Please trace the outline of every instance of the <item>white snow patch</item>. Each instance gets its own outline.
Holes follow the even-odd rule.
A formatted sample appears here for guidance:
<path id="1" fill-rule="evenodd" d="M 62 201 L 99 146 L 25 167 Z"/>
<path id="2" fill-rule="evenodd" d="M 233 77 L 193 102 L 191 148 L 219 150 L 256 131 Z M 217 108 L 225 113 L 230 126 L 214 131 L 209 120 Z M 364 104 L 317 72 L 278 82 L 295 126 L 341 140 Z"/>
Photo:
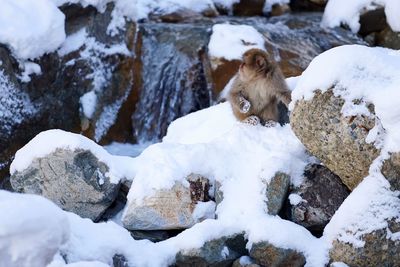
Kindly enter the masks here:
<path id="1" fill-rule="evenodd" d="M 12 193 L 4 190 L 0 190 L 0 210 L 3 215 L 0 221 L 0 266 L 17 267 L 46 266 L 52 259 L 54 255 L 67 240 L 69 235 L 69 225 L 64 212 L 51 202 L 41 197 L 33 195 Z"/>
<path id="2" fill-rule="evenodd" d="M 265 50 L 264 39 L 263 35 L 257 31 L 254 27 L 246 25 L 217 24 L 212 27 L 213 32 L 211 36 L 208 47 L 208 52 L 210 57 L 223 58 L 227 60 L 241 60 L 243 53 L 252 48 L 257 48 Z"/>
<path id="3" fill-rule="evenodd" d="M 80 99 L 80 101 L 79 101 L 82 108 L 82 111 L 86 118 L 91 119 L 96 109 L 97 102 L 97 98 L 96 94 L 94 90 L 93 90 L 84 94 Z"/>
<path id="4" fill-rule="evenodd" d="M 62 43 L 65 39 L 64 21 L 66 16 L 56 7 L 52 1 L 48 0 L 2 0 L 0 12 L 0 42 L 9 46 L 13 54 L 19 59 L 27 60 L 28 59 L 33 59 L 42 55 L 56 50 Z"/>
<path id="5" fill-rule="evenodd" d="M 104 150 L 105 148 L 110 154 L 114 155 L 125 156 L 136 157 L 140 155 L 144 150 L 145 149 L 153 143 L 146 143 L 136 144 L 124 143 L 112 142 L 111 144 L 104 146 Z"/>
<path id="6" fill-rule="evenodd" d="M 325 9 L 324 15 L 323 16 L 322 25 L 328 27 L 335 27 L 339 26 L 343 23 L 348 25 L 353 32 L 358 32 L 360 28 L 359 18 L 361 13 L 366 10 L 376 9 L 377 7 L 382 6 L 385 8 L 385 12 L 387 21 L 391 28 L 395 31 L 400 31 L 400 1 L 396 0 L 354 0 L 350 1 L 346 0 L 329 0 Z"/>
<path id="7" fill-rule="evenodd" d="M 25 119 L 31 116 L 36 113 L 36 109 L 31 101 L 29 97 L 26 93 L 15 87 L 14 83 L 10 81 L 9 77 L 0 69 L 0 119 L 2 127 L 3 132 L 9 134 L 14 126 L 19 124 Z"/>
<path id="8" fill-rule="evenodd" d="M 224 246 L 221 252 L 221 256 L 225 258 L 227 258 L 228 255 L 229 257 L 229 249 L 225 246 Z"/>
<path id="9" fill-rule="evenodd" d="M 134 176 L 134 172 L 132 158 L 120 156 L 115 156 L 111 155 L 93 141 L 81 135 L 67 132 L 60 130 L 49 130 L 40 133 L 27 144 L 15 153 L 15 158 L 10 167 L 10 175 L 16 172 L 20 172 L 29 167 L 29 166 L 34 159 L 44 157 L 59 148 L 73 150 L 78 149 L 89 150 L 102 162 L 106 164 L 109 168 L 107 175 L 112 183 L 116 183 L 121 179 L 132 179 Z"/>
<path id="10" fill-rule="evenodd" d="M 243 266 L 247 265 L 254 264 L 254 261 L 248 256 L 241 256 L 239 260 L 239 263 Z"/>
<path id="11" fill-rule="evenodd" d="M 41 67 L 37 64 L 33 62 L 27 61 L 23 61 L 25 62 L 20 62 L 19 66 L 21 67 L 23 71 L 19 77 L 18 77 L 21 81 L 26 83 L 31 81 L 30 75 L 34 74 L 39 75 L 41 74 Z"/>
<path id="12" fill-rule="evenodd" d="M 64 56 L 72 52 L 77 50 L 84 45 L 87 37 L 87 33 L 85 28 L 83 28 L 78 31 L 68 36 L 67 37 L 60 48 L 59 47 L 58 53 L 60 56 Z"/>
<path id="13" fill-rule="evenodd" d="M 299 194 L 291 193 L 288 198 L 289 198 L 290 204 L 294 206 L 295 206 L 301 203 L 301 202 L 305 202 L 305 201 Z"/>
<path id="14" fill-rule="evenodd" d="M 195 207 L 192 214 L 193 219 L 197 222 L 202 221 L 206 219 L 214 219 L 215 217 L 215 211 L 216 205 L 214 201 L 208 201 L 206 202 L 198 202 Z"/>

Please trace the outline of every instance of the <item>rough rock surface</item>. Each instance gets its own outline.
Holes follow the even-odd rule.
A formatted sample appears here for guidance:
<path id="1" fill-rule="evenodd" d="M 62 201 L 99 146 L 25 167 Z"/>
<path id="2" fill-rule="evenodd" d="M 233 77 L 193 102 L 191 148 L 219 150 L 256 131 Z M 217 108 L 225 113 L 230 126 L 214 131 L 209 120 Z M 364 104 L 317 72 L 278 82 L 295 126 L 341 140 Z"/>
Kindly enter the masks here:
<path id="1" fill-rule="evenodd" d="M 30 166 L 23 171 L 14 173 L 11 177 L 11 185 L 16 192 L 29 193 L 43 196 L 51 200 L 64 210 L 71 211 L 83 217 L 97 220 L 111 204 L 117 196 L 120 184 L 112 184 L 106 174 L 109 169 L 105 164 L 99 161 L 90 151 L 82 150 L 77 150 L 73 151 L 62 149 L 61 148 L 43 158 L 34 159 Z"/>
<path id="2" fill-rule="evenodd" d="M 344 102 L 340 97 L 334 96 L 332 90 L 329 90 L 324 93 L 316 92 L 315 96 L 309 101 L 300 100 L 296 103 L 290 118 L 292 129 L 296 135 L 310 152 L 323 162 L 326 166 L 341 178 L 344 184 L 351 190 L 355 188 L 368 173 L 369 167 L 374 159 L 380 154 L 373 144 L 368 144 L 365 140 L 369 132 L 375 125 L 375 118 L 361 116 L 345 117 L 340 113 Z"/>
<path id="3" fill-rule="evenodd" d="M 383 175 L 384 175 L 389 182 L 391 186 L 391 190 L 395 191 L 396 190 L 400 190 L 400 153 L 398 152 L 396 153 L 392 153 L 389 158 L 383 162 L 383 165 L 381 170 Z"/>
<path id="4" fill-rule="evenodd" d="M 258 264 L 262 266 L 275 267 L 284 267 L 288 266 L 293 267 L 302 267 L 306 262 L 304 256 L 300 253 L 291 249 L 278 248 L 267 242 L 260 242 L 252 245 L 252 247 L 250 250 L 250 255 L 256 262 Z"/>
<path id="5" fill-rule="evenodd" d="M 289 189 L 290 183 L 290 176 L 284 173 L 277 173 L 271 180 L 268 184 L 267 186 L 266 193 L 268 213 L 272 215 L 274 215 L 278 214 L 282 207 L 287 195 Z"/>
<path id="6" fill-rule="evenodd" d="M 388 230 L 393 233 L 398 233 L 400 230 L 400 223 L 395 221 L 390 221 L 388 229 L 384 228 L 362 236 L 361 238 L 365 243 L 364 247 L 355 247 L 348 243 L 335 240 L 329 254 L 332 261 L 340 261 L 345 263 L 350 266 L 363 266 L 367 267 L 382 266 L 399 266 L 400 258 L 400 241 L 398 238 L 392 239 L 388 238 Z"/>
<path id="7" fill-rule="evenodd" d="M 242 234 L 232 235 L 234 236 L 223 237 L 206 242 L 201 248 L 197 249 L 193 249 L 179 252 L 176 257 L 176 266 L 181 267 L 189 267 L 193 266 L 200 267 L 206 267 L 210 266 L 219 267 L 225 267 L 232 266 L 233 261 L 241 256 L 246 254 L 246 242 Z"/>
<path id="8" fill-rule="evenodd" d="M 323 165 L 313 164 L 306 168 L 304 175 L 304 182 L 298 187 L 293 189 L 290 193 L 299 195 L 302 199 L 302 201 L 296 205 L 291 205 L 290 212 L 290 220 L 307 228 L 312 231 L 322 231 L 326 225 L 330 220 L 335 212 L 350 193 L 346 186 L 341 182 L 340 178 Z"/>
<path id="9" fill-rule="evenodd" d="M 197 202 L 210 200 L 208 194 L 210 185 L 207 179 L 201 176 L 192 174 L 187 178 L 190 184 L 189 188 L 180 183 L 176 183 L 171 189 L 167 190 L 163 189 L 156 192 L 151 196 L 147 197 L 140 203 L 133 201 L 128 201 L 122 220 L 125 228 L 132 230 L 159 230 L 182 229 L 192 227 L 196 222 L 192 215 Z"/>

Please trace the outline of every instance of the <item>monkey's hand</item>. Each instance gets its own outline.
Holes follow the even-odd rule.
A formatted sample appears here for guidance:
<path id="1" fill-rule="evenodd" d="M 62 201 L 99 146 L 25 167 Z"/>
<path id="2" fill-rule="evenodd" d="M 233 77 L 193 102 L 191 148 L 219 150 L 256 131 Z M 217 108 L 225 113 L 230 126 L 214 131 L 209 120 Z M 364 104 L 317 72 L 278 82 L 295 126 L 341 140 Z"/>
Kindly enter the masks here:
<path id="1" fill-rule="evenodd" d="M 251 104 L 248 100 L 243 97 L 239 97 L 239 103 L 240 111 L 241 113 L 245 113 L 249 112 L 251 105 Z"/>

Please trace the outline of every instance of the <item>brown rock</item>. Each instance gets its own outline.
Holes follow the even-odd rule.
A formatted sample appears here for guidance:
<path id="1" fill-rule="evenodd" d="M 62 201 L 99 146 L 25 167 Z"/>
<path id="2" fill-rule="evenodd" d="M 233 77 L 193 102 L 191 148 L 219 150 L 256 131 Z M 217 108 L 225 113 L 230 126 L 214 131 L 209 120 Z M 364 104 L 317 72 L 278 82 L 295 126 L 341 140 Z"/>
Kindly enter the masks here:
<path id="1" fill-rule="evenodd" d="M 344 103 L 342 99 L 333 95 L 332 90 L 328 90 L 326 93 L 316 92 L 314 97 L 309 101 L 300 100 L 296 104 L 290 118 L 292 129 L 296 135 L 310 152 L 323 162 L 326 166 L 341 178 L 343 182 L 351 190 L 355 188 L 368 173 L 369 167 L 374 159 L 380 154 L 373 144 L 368 144 L 365 140 L 369 131 L 375 126 L 375 118 L 363 116 L 345 117 L 341 114 L 341 110 Z"/>
<path id="2" fill-rule="evenodd" d="M 294 250 L 290 249 L 278 248 L 267 242 L 259 242 L 261 243 L 256 243 L 252 245 L 250 252 L 250 256 L 256 261 L 256 263 L 262 266 L 275 267 L 302 267 L 306 263 L 305 258 L 302 254 Z"/>
<path id="3" fill-rule="evenodd" d="M 388 228 L 378 230 L 368 234 L 361 236 L 361 238 L 366 244 L 362 247 L 355 247 L 348 243 L 336 240 L 333 242 L 333 246 L 329 253 L 332 262 L 337 261 L 343 262 L 350 266 L 361 266 L 365 267 L 386 266 L 399 266 L 400 260 L 400 240 L 393 240 L 387 237 L 388 229 L 393 233 L 400 232 L 400 226 L 399 222 L 391 221 Z"/>
<path id="4" fill-rule="evenodd" d="M 240 2 L 233 5 L 233 14 L 237 16 L 259 16 L 263 15 L 263 9 L 265 2 L 265 0 L 240 0 Z"/>

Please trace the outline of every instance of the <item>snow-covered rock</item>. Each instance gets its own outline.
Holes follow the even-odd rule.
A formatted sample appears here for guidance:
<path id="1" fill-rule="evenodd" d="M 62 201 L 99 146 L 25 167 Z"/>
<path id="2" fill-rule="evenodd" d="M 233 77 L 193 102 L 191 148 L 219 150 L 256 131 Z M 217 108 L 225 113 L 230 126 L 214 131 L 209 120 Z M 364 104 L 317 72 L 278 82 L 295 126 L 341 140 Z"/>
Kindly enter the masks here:
<path id="1" fill-rule="evenodd" d="M 215 239 L 211 240 L 207 242 L 200 248 L 196 249 L 184 250 L 178 253 L 176 257 L 176 266 L 180 267 L 201 266 L 222 266 L 232 266 L 233 261 L 247 253 L 245 246 L 246 246 L 246 242 L 244 238 L 243 234 L 235 234 L 237 235 L 228 236 Z"/>
<path id="2" fill-rule="evenodd" d="M 120 185 L 120 180 L 124 178 L 114 166 L 113 157 L 102 148 L 83 136 L 56 130 L 49 130 L 38 135 L 25 146 L 18 151 L 11 166 L 11 184 L 14 191 L 41 195 L 51 200 L 64 210 L 71 211 L 81 216 L 97 220 L 111 204 L 117 196 Z"/>
<path id="3" fill-rule="evenodd" d="M 2 215 L 0 222 L 0 266 L 15 267 L 34 267 L 45 266 L 52 261 L 54 256 L 60 248 L 69 239 L 69 225 L 66 215 L 55 205 L 49 201 L 41 197 L 32 195 L 11 193 L 6 191 L 0 190 L 0 210 Z"/>
<path id="4" fill-rule="evenodd" d="M 357 32 L 360 28 L 359 20 L 360 14 L 367 10 L 375 9 L 382 5 L 385 9 L 385 12 L 388 23 L 394 31 L 400 31 L 400 18 L 398 15 L 400 11 L 400 2 L 396 0 L 355 0 L 351 1 L 341 0 L 330 0 L 327 5 L 325 10 L 324 15 L 322 22 L 322 26 L 332 27 L 336 27 L 341 25 L 342 23 L 348 25 L 353 32 Z"/>
<path id="5" fill-rule="evenodd" d="M 125 209 L 122 217 L 122 221 L 125 228 L 132 230 L 158 230 L 181 229 L 189 228 L 199 221 L 209 218 L 214 218 L 215 203 L 212 202 L 208 203 L 209 199 L 209 193 L 210 185 L 208 180 L 201 176 L 192 174 L 188 176 L 187 180 L 189 187 L 182 183 L 176 183 L 171 189 L 158 191 L 153 195 L 145 198 L 141 201 L 129 201 Z M 210 207 L 212 212 L 207 212 Z M 206 207 L 199 207 L 206 204 Z"/>
<path id="6" fill-rule="evenodd" d="M 379 48 L 372 48 L 356 45 L 335 48 L 328 51 L 315 58 L 299 80 L 295 89 L 292 94 L 293 100 L 292 104 L 291 123 L 294 131 L 311 153 L 318 157 L 328 168 L 338 175 L 351 190 L 369 173 L 370 164 L 381 154 L 383 159 L 388 158 L 390 152 L 400 151 L 400 125 L 397 118 L 400 114 L 400 108 L 393 99 L 397 99 L 400 93 L 398 86 L 400 74 L 400 53 L 394 50 Z"/>
<path id="7" fill-rule="evenodd" d="M 313 164 L 306 168 L 303 183 L 298 187 L 293 188 L 289 196 L 290 204 L 290 220 L 298 224 L 302 225 L 308 229 L 321 232 L 344 200 L 349 195 L 349 191 L 338 176 L 333 173 L 323 165 Z"/>

